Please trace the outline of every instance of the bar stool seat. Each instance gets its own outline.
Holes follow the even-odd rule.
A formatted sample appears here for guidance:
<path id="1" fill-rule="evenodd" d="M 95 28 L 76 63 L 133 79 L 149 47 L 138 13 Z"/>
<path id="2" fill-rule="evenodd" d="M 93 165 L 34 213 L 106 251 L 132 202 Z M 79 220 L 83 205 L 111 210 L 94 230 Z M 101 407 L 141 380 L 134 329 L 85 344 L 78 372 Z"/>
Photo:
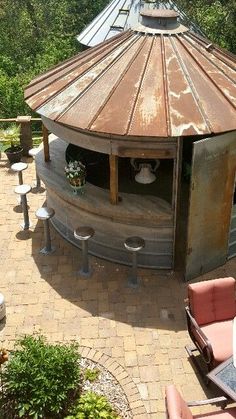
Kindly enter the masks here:
<path id="1" fill-rule="evenodd" d="M 27 169 L 28 165 L 27 163 L 21 162 L 17 162 L 19 163 L 15 163 L 11 165 L 11 169 L 16 172 L 21 172 L 26 169 Z"/>
<path id="2" fill-rule="evenodd" d="M 19 185 L 15 187 L 15 193 L 22 196 L 22 195 L 26 195 L 27 194 L 31 191 L 32 187 L 30 185 L 26 184 L 21 184 L 23 185 Z"/>
<path id="3" fill-rule="evenodd" d="M 33 148 L 28 151 L 28 153 L 31 157 L 35 158 L 35 157 L 39 151 L 39 148 L 37 147 L 35 147 Z"/>
<path id="4" fill-rule="evenodd" d="M 15 164 L 11 165 L 11 168 L 13 171 L 18 173 L 19 185 L 22 185 L 23 183 L 23 176 L 22 172 L 27 169 L 28 165 L 28 164 L 23 162 L 19 162 L 17 163 L 13 163 Z"/>
<path id="5" fill-rule="evenodd" d="M 141 250 L 145 245 L 145 241 L 141 238 L 137 236 L 133 236 L 126 239 L 124 243 L 125 248 L 130 251 L 134 251 L 136 252 Z"/>
<path id="6" fill-rule="evenodd" d="M 36 212 L 36 217 L 40 220 L 47 220 L 51 218 L 55 215 L 55 213 L 54 209 L 46 207 L 40 207 Z"/>
<path id="7" fill-rule="evenodd" d="M 94 229 L 90 227 L 86 226 L 81 226 L 83 227 L 79 227 L 75 230 L 74 231 L 74 237 L 79 240 L 87 240 L 93 236 L 94 234 Z"/>

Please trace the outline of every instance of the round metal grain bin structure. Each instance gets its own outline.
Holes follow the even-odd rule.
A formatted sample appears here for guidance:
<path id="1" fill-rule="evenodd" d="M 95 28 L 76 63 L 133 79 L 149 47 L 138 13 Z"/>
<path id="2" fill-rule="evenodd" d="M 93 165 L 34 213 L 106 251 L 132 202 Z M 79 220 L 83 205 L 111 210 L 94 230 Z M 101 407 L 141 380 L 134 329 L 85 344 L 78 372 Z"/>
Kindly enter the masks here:
<path id="1" fill-rule="evenodd" d="M 57 209 L 53 222 L 58 231 L 73 243 L 73 231 L 79 221 L 94 228 L 95 234 L 91 241 L 91 253 L 117 262 L 128 263 L 123 243 L 127 236 L 141 236 L 147 245 L 140 255 L 141 266 L 154 268 L 181 269 L 187 279 L 223 263 L 227 259 L 230 225 L 236 166 L 235 57 L 209 43 L 209 41 L 193 33 L 178 21 L 178 12 L 163 10 L 141 12 L 142 19 L 136 28 L 122 33 L 68 60 L 32 81 L 25 91 L 25 98 L 30 107 L 41 115 L 45 126 L 59 138 L 51 142 L 52 163 L 44 163 L 41 152 L 37 156 L 37 170 L 46 185 L 49 205 Z M 92 168 L 85 195 L 79 198 L 73 197 L 64 177 L 65 152 L 68 142 L 78 146 L 90 162 L 93 156 L 102 156 L 98 161 L 95 177 Z M 142 164 L 159 164 L 156 174 L 156 181 L 150 185 L 137 185 L 132 167 L 135 158 L 136 168 L 143 168 Z M 186 181 L 183 169 L 188 164 L 191 174 Z M 217 181 L 224 193 L 221 197 L 216 187 Z M 99 183 L 100 176 L 104 181 Z"/>

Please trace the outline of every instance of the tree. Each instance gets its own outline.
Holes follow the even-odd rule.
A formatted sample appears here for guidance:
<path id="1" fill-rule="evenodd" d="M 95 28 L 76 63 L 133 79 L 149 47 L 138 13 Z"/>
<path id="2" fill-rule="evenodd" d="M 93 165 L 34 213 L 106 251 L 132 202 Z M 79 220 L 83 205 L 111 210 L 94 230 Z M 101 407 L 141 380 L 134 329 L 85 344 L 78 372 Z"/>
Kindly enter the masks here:
<path id="1" fill-rule="evenodd" d="M 189 18 L 197 23 L 211 41 L 228 50 L 236 54 L 236 0 L 193 0 L 176 0 L 177 4 L 185 11 Z"/>
<path id="2" fill-rule="evenodd" d="M 25 103 L 23 96 L 23 88 L 33 77 L 51 67 L 61 61 L 75 54 L 81 49 L 76 39 L 76 35 L 93 19 L 106 4 L 108 0 L 86 0 L 34 0 L 0 0 L 0 118 L 9 117 L 14 117 L 19 114 L 23 114 L 32 112 Z"/>

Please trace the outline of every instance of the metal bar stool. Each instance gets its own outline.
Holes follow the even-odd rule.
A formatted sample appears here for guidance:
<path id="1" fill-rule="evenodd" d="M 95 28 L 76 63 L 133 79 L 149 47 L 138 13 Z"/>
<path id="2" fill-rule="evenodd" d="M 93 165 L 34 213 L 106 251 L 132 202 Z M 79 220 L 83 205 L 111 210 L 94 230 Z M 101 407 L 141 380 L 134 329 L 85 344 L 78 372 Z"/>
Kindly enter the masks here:
<path id="1" fill-rule="evenodd" d="M 35 158 L 36 156 L 39 151 L 39 149 L 37 148 L 33 148 L 29 150 L 28 153 L 33 159 L 35 164 L 35 168 L 36 180 L 36 188 L 39 189 L 40 189 L 41 185 L 41 181 L 37 173 L 36 163 Z"/>
<path id="2" fill-rule="evenodd" d="M 23 185 L 18 185 L 15 189 L 15 193 L 19 195 L 20 195 L 22 208 L 23 209 L 24 221 L 21 225 L 22 229 L 25 230 L 30 229 L 28 228 L 32 225 L 31 224 L 29 220 L 28 210 L 27 201 L 27 196 L 26 196 L 31 190 L 32 189 L 30 185 L 26 184 L 21 184 Z"/>
<path id="3" fill-rule="evenodd" d="M 17 163 L 13 163 L 15 164 L 11 165 L 11 168 L 13 171 L 18 173 L 19 185 L 22 185 L 23 183 L 23 174 L 22 172 L 26 169 L 27 169 L 28 166 L 29 165 L 23 162 L 19 162 Z M 18 203 L 21 204 L 21 197 L 18 197 L 17 200 Z"/>
<path id="4" fill-rule="evenodd" d="M 94 234 L 95 233 L 93 228 L 86 226 L 81 226 L 83 227 L 78 227 L 74 232 L 74 237 L 79 240 L 81 241 L 82 249 L 82 267 L 79 272 L 79 274 L 83 276 L 88 277 L 90 276 L 92 272 L 89 267 L 88 252 L 88 241 Z"/>
<path id="5" fill-rule="evenodd" d="M 128 285 L 133 288 L 137 288 L 139 284 L 139 283 L 137 275 L 137 252 L 141 250 L 141 249 L 145 247 L 145 240 L 139 237 L 130 237 L 125 240 L 124 245 L 127 250 L 131 252 L 132 252 L 132 264 L 130 277 L 128 279 Z"/>
<path id="6" fill-rule="evenodd" d="M 22 173 L 26 168 L 27 170 L 28 164 L 23 162 L 17 162 L 19 163 L 15 163 L 11 166 L 11 170 L 13 170 L 13 171 L 18 173 L 19 183 L 19 185 L 22 185 L 23 183 L 23 173 Z"/>
<path id="7" fill-rule="evenodd" d="M 51 244 L 51 240 L 50 231 L 49 220 L 53 217 L 55 213 L 54 209 L 46 207 L 40 207 L 36 212 L 36 216 L 38 219 L 43 221 L 44 227 L 45 247 L 40 250 L 40 253 L 47 255 L 53 253 L 55 250 L 55 246 L 54 248 Z"/>

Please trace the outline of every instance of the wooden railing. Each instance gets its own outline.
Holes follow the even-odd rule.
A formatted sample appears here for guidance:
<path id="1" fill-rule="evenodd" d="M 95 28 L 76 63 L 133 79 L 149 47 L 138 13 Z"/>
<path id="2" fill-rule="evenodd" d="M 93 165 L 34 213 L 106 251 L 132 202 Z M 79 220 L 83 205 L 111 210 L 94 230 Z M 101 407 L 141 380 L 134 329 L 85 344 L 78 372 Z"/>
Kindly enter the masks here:
<path id="1" fill-rule="evenodd" d="M 48 138 L 49 134 L 47 129 L 42 122 L 41 118 L 33 118 L 30 116 L 18 116 L 15 118 L 0 118 L 0 123 L 14 122 L 18 124 L 20 124 L 20 141 L 23 148 L 23 154 L 27 156 L 29 151 L 33 146 L 32 123 L 33 122 L 40 122 L 41 120 L 42 126 L 42 134 L 44 149 L 44 158 L 46 162 L 50 161 L 49 147 Z"/>

